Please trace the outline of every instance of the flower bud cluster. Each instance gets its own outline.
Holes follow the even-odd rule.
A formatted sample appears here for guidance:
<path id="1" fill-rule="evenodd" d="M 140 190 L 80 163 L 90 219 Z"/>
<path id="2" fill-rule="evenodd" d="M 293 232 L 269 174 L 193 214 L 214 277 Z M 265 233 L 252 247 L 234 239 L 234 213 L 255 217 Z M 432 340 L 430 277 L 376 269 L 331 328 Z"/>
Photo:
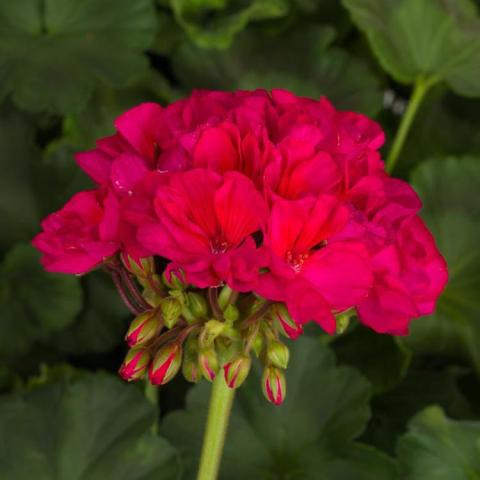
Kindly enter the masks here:
<path id="1" fill-rule="evenodd" d="M 286 387 L 284 371 L 289 364 L 289 349 L 280 339 L 280 334 L 291 338 L 301 331 L 282 304 L 274 304 L 250 295 L 240 295 L 226 286 L 220 289 L 197 290 L 184 283 L 182 275 L 172 274 L 168 277 L 158 277 L 152 264 L 146 262 L 144 270 L 138 267 L 139 263 L 135 263 L 135 268 L 129 266 L 129 272 L 136 276 L 137 284 L 144 287 L 143 295 L 150 295 L 151 283 L 144 282 L 144 278 L 160 279 L 161 285 L 156 285 L 159 301 L 135 317 L 127 331 L 125 339 L 130 348 L 120 369 L 120 374 L 127 382 L 147 377 L 152 385 L 164 385 L 175 377 L 180 370 L 187 381 L 197 383 L 203 378 L 211 383 L 221 373 L 227 386 L 234 389 L 242 385 L 247 378 L 252 367 L 252 356 L 257 358 L 263 366 L 262 389 L 268 400 L 278 406 L 285 399 Z"/>

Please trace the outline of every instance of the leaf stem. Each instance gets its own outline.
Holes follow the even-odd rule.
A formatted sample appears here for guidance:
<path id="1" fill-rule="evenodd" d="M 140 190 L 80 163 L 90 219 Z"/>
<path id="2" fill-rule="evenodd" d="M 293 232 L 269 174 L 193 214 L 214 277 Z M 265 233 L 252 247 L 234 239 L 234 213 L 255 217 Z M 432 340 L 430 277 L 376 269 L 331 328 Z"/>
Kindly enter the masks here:
<path id="1" fill-rule="evenodd" d="M 197 480 L 216 480 L 220 466 L 230 413 L 232 408 L 235 390 L 229 388 L 226 384 L 222 374 L 218 374 L 213 384 L 206 427 L 203 444 L 201 457 Z"/>
<path id="2" fill-rule="evenodd" d="M 419 107 L 423 100 L 427 92 L 438 80 L 434 77 L 427 77 L 419 76 L 415 82 L 413 92 L 408 104 L 406 111 L 403 115 L 399 126 L 386 161 L 386 171 L 391 174 L 394 169 L 400 153 L 402 149 Z"/>

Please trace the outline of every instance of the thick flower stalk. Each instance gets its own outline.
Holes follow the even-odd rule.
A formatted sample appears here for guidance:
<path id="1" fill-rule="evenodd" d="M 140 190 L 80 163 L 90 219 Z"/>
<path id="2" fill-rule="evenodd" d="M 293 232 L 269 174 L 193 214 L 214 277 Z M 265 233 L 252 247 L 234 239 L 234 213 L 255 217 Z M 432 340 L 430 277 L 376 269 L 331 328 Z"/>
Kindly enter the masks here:
<path id="1" fill-rule="evenodd" d="M 256 363 L 263 367 L 262 389 L 267 399 L 277 406 L 284 401 L 287 391 L 285 375 L 290 355 L 285 341 L 301 336 L 304 324 L 315 322 L 328 334 L 345 331 L 351 316 L 380 334 L 405 335 L 412 320 L 431 313 L 447 281 L 447 267 L 430 233 L 418 215 L 422 203 L 407 182 L 389 177 L 379 153 L 385 137 L 379 125 L 359 113 L 337 111 L 327 99 L 311 100 L 280 90 L 229 93 L 200 91 L 165 108 L 153 103 L 143 104 L 125 113 L 115 121 L 116 134 L 98 141 L 95 149 L 76 155 L 77 162 L 96 184 L 94 189 L 75 195 L 61 210 L 49 216 L 42 224 L 43 229 L 33 243 L 43 253 L 42 262 L 47 270 L 81 275 L 98 267 L 110 272 L 123 300 L 135 317 L 125 335 L 129 350 L 119 373 L 128 381 L 147 377 L 153 385 L 163 385 L 180 371 L 189 382 L 215 381 L 213 402 L 220 402 L 227 390 L 241 386 Z M 209 419 L 206 437 L 213 449 L 205 448 L 199 478 L 215 478 L 219 458 L 209 458 L 210 451 L 220 452 L 227 423 Z"/>

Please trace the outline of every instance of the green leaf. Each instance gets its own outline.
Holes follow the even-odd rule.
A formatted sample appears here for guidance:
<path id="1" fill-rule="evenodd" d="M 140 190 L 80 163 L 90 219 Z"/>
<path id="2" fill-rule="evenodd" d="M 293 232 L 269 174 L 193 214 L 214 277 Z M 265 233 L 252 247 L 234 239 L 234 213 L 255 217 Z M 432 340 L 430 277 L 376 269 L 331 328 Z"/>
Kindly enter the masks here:
<path id="1" fill-rule="evenodd" d="M 127 0 L 84 0 L 80 2 L 73 0 L 3 0 L 0 5 L 0 94 L 12 93 L 15 102 L 24 109 L 36 111 L 47 110 L 63 113 L 78 111 L 83 107 L 96 83 L 101 82 L 118 87 L 125 85 L 147 68 L 147 59 L 141 54 L 153 41 L 155 30 L 155 17 L 151 0 L 138 0 L 134 2 Z"/>
<path id="2" fill-rule="evenodd" d="M 421 165 L 412 175 L 413 184 L 424 201 L 423 217 L 435 236 L 439 248 L 445 257 L 449 266 L 449 282 L 445 291 L 438 302 L 435 314 L 412 323 L 411 334 L 403 340 L 415 353 L 433 354 L 446 354 L 468 359 L 480 375 L 480 351 L 478 347 L 480 340 L 480 325 L 478 314 L 480 307 L 480 252 L 478 248 L 480 241 L 480 202 L 478 194 L 480 187 L 480 158 L 465 157 L 461 158 L 434 159 Z"/>
<path id="3" fill-rule="evenodd" d="M 78 380 L 59 382 L 34 389 L 26 394 L 5 396 L 0 401 L 0 478 L 20 480 L 103 480 L 107 479 L 128 480 L 172 480 L 178 478 L 179 468 L 175 452 L 165 440 L 149 432 L 154 416 L 153 408 L 142 395 L 141 391 L 111 376 L 96 374 Z"/>
<path id="4" fill-rule="evenodd" d="M 451 416 L 455 418 L 468 419 L 473 417 L 472 408 L 458 385 L 460 378 L 465 376 L 465 372 L 453 367 L 438 371 L 433 370 L 430 365 L 430 369 L 422 368 L 411 368 L 407 376 L 396 388 L 386 393 L 374 397 L 371 404 L 372 410 L 372 417 L 367 430 L 361 438 L 362 441 L 375 446 L 388 453 L 393 454 L 399 436 L 405 432 L 409 420 L 420 410 L 434 403 L 439 405 Z"/>
<path id="5" fill-rule="evenodd" d="M 448 1 L 442 2 L 435 0 L 343 0 L 344 6 L 349 10 L 354 21 L 360 29 L 366 33 L 373 51 L 385 70 L 397 80 L 404 83 L 413 83 L 419 76 L 446 81 L 453 90 L 462 95 L 473 96 L 480 96 L 480 85 L 478 81 L 480 70 L 480 21 L 474 4 L 469 0 Z"/>
<path id="6" fill-rule="evenodd" d="M 332 344 L 339 362 L 348 364 L 357 368 L 366 376 L 373 385 L 375 393 L 384 392 L 391 389 L 400 382 L 407 372 L 411 356 L 408 350 L 392 336 L 378 334 L 369 329 L 359 325 L 352 331 L 337 337 Z"/>
<path id="7" fill-rule="evenodd" d="M 431 406 L 418 414 L 409 424 L 409 431 L 399 440 L 398 453 L 405 480 L 476 480 L 480 479 L 480 422 L 461 422 L 448 419 L 441 408 L 437 406 Z"/>
<path id="8" fill-rule="evenodd" d="M 354 442 L 355 438 L 362 432 L 369 417 L 368 403 L 370 394 L 367 382 L 353 369 L 346 367 L 336 367 L 332 353 L 318 340 L 302 338 L 291 344 L 291 362 L 287 371 L 287 398 L 282 406 L 276 407 L 268 403 L 261 394 L 259 370 L 251 372 L 246 384 L 237 391 L 226 442 L 220 479 L 237 480 L 249 478 L 260 480 L 286 479 L 317 480 L 345 480 L 354 478 L 358 480 L 397 479 L 395 462 L 376 450 Z M 204 383 L 193 388 L 188 394 L 186 410 L 171 413 L 165 419 L 161 430 L 179 449 L 187 460 L 185 479 L 193 478 L 198 459 L 202 438 L 210 386 Z"/>
<path id="9" fill-rule="evenodd" d="M 121 301 L 110 277 L 103 272 L 94 272 L 85 277 L 83 281 L 85 292 L 85 304 L 83 310 L 74 322 L 55 337 L 55 347 L 64 352 L 77 355 L 91 353 L 100 353 L 109 351 L 118 344 L 122 342 L 128 326 L 128 319 L 130 315 Z"/>
<path id="10" fill-rule="evenodd" d="M 430 159 L 413 172 L 411 178 L 413 184 L 423 203 L 422 215 L 425 220 L 434 224 L 440 212 L 451 211 L 466 214 L 473 219 L 480 218 L 480 201 L 477 194 L 480 187 L 480 157 L 471 157 L 467 156 L 459 158 L 453 157 Z"/>
<path id="11" fill-rule="evenodd" d="M 78 279 L 72 276 L 46 273 L 39 264 L 39 255 L 31 246 L 20 244 L 9 251 L 0 267 L 0 355 L 18 355 L 25 352 L 34 341 L 47 339 L 51 334 L 63 328 L 73 321 L 82 306 L 82 294 Z"/>
<path id="12" fill-rule="evenodd" d="M 169 11 L 159 11 L 157 14 L 157 32 L 154 44 L 151 50 L 160 55 L 170 55 L 178 43 L 182 42 L 186 38 L 186 33 L 173 17 L 173 13 Z"/>
<path id="13" fill-rule="evenodd" d="M 337 107 L 358 110 L 373 116 L 381 107 L 381 95 L 378 80 L 362 60 L 337 47 L 328 48 L 334 38 L 334 32 L 330 27 L 310 26 L 273 35 L 257 29 L 250 29 L 239 35 L 229 50 L 225 51 L 205 50 L 185 42 L 172 57 L 174 70 L 183 85 L 193 88 L 252 89 L 259 88 L 285 88 L 299 95 L 317 98 L 322 95 L 329 97 Z"/>
<path id="14" fill-rule="evenodd" d="M 248 0 L 244 1 L 234 0 L 170 0 L 171 6 L 178 22 L 185 30 L 191 39 L 199 46 L 205 48 L 218 48 L 223 49 L 228 48 L 235 35 L 242 31 L 251 21 L 275 18 L 285 16 L 289 11 L 289 6 L 287 0 Z"/>
<path id="15" fill-rule="evenodd" d="M 37 159 L 40 155 L 34 144 L 34 131 L 31 125 L 24 116 L 12 109 L 4 108 L 0 111 L 0 166 L 2 173 L 0 177 L 0 248 L 8 247 L 14 242 L 31 238 L 38 227 L 39 217 L 37 204 L 32 189 L 32 180 L 30 168 L 31 162 Z"/>
<path id="16" fill-rule="evenodd" d="M 143 102 L 170 101 L 173 96 L 171 89 L 166 80 L 161 74 L 151 70 L 131 84 L 126 88 L 113 90 L 109 88 L 101 87 L 96 89 L 87 105 L 80 113 L 68 115 L 65 120 L 64 125 L 65 137 L 76 147 L 80 149 L 88 149 L 93 147 L 97 139 L 115 133 L 114 120 L 127 110 Z"/>
<path id="17" fill-rule="evenodd" d="M 422 162 L 432 157 L 439 157 L 449 155 L 462 155 L 471 154 L 480 155 L 480 118 L 478 114 L 480 107 L 480 99 L 463 98 L 446 91 L 445 84 L 435 88 L 426 98 L 418 112 L 414 122 L 414 126 L 409 133 L 396 168 L 396 175 L 407 178 L 413 166 L 417 166 Z"/>
<path id="18" fill-rule="evenodd" d="M 74 148 L 67 138 L 63 137 L 50 143 L 44 151 L 42 156 L 31 167 L 31 174 L 34 179 L 33 184 L 33 191 L 37 200 L 37 207 L 42 217 L 45 217 L 62 207 L 70 197 L 81 190 L 90 189 L 94 187 L 93 183 L 89 177 L 80 169 L 74 158 L 74 153 L 79 150 Z M 37 222 L 36 229 L 38 231 L 40 222 Z"/>

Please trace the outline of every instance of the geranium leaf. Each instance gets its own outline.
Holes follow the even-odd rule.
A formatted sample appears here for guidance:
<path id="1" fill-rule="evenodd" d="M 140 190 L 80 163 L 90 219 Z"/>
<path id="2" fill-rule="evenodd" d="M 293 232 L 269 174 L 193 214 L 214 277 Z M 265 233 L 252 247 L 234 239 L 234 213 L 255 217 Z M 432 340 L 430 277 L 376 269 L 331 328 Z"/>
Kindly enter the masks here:
<path id="1" fill-rule="evenodd" d="M 373 445 L 388 453 L 393 454 L 399 436 L 405 432 L 409 420 L 420 410 L 434 403 L 440 405 L 452 417 L 466 419 L 473 417 L 472 409 L 468 401 L 459 387 L 459 381 L 465 376 L 466 372 L 460 368 L 450 367 L 444 370 L 436 371 L 432 369 L 411 368 L 408 374 L 398 386 L 390 391 L 374 397 L 371 404 L 372 412 L 372 417 L 367 430 L 361 438 L 361 440 Z"/>
<path id="2" fill-rule="evenodd" d="M 431 480 L 476 480 L 480 478 L 480 422 L 453 421 L 447 418 L 441 408 L 437 406 L 432 406 L 424 410 L 412 419 L 409 425 L 409 430 L 400 440 L 397 450 L 405 480 L 418 480 L 427 478 Z"/>
<path id="3" fill-rule="evenodd" d="M 333 101 L 338 108 L 358 110 L 374 116 L 381 107 L 381 96 L 378 80 L 365 63 L 359 58 L 354 58 L 344 50 L 336 47 L 329 47 L 334 38 L 334 31 L 329 27 L 310 26 L 274 35 L 252 28 L 240 34 L 230 48 L 225 51 L 203 50 L 185 41 L 172 58 L 174 69 L 184 86 L 194 88 L 252 89 L 259 88 L 285 88 L 299 95 L 316 98 L 324 94 Z"/>
<path id="4" fill-rule="evenodd" d="M 116 118 L 126 111 L 144 102 L 155 102 L 171 100 L 173 95 L 171 89 L 166 80 L 160 73 L 152 69 L 125 88 L 115 90 L 99 86 L 94 92 L 90 100 L 80 113 L 67 115 L 64 124 L 65 137 L 79 149 L 93 148 L 97 139 L 111 135 L 115 132 L 114 122 Z"/>
<path id="5" fill-rule="evenodd" d="M 289 6 L 287 0 L 248 0 L 244 2 L 233 0 L 204 0 L 200 2 L 193 0 L 170 0 L 171 6 L 178 22 L 194 42 L 204 48 L 227 48 L 233 40 L 234 36 L 243 30 L 250 21 L 281 17 L 289 13 Z"/>
<path id="6" fill-rule="evenodd" d="M 466 0 L 440 2 L 435 0 L 343 0 L 343 4 L 349 10 L 354 21 L 366 34 L 373 51 L 385 70 L 400 82 L 413 83 L 419 76 L 446 81 L 453 90 L 462 95 L 473 96 L 480 95 L 478 77 L 480 70 L 480 21 L 473 2 Z"/>
<path id="7" fill-rule="evenodd" d="M 80 110 L 88 98 L 95 82 L 99 81 L 118 87 L 126 84 L 147 68 L 147 60 L 142 54 L 143 50 L 149 47 L 154 38 L 155 22 L 154 10 L 150 0 L 140 0 L 133 2 L 126 0 L 84 0 L 80 2 L 73 0 L 6 0 L 0 3 L 0 94 L 12 93 L 15 103 L 27 110 L 47 110 L 63 113 Z"/>
<path id="8" fill-rule="evenodd" d="M 103 272 L 95 272 L 88 275 L 83 281 L 85 296 L 85 303 L 82 311 L 75 321 L 55 337 L 55 347 L 65 352 L 78 355 L 94 352 L 106 352 L 122 342 L 128 326 L 128 318 L 131 316 L 120 299 L 111 279 Z"/>
<path id="9" fill-rule="evenodd" d="M 254 478 L 260 480 L 269 479 L 336 480 L 351 478 L 366 480 L 381 478 L 385 480 L 397 478 L 395 463 L 388 457 L 373 449 L 357 443 L 353 440 L 363 431 L 369 415 L 368 403 L 370 394 L 368 383 L 353 369 L 346 367 L 336 367 L 332 352 L 317 339 L 301 338 L 291 345 L 291 362 L 287 371 L 287 399 L 281 407 L 275 407 L 268 403 L 261 394 L 259 371 L 251 372 L 247 384 L 239 389 L 236 397 L 226 443 L 220 479 L 231 480 Z M 186 410 L 174 412 L 166 417 L 161 430 L 176 445 L 188 460 L 185 478 L 193 478 L 202 437 L 202 433 L 210 389 L 210 385 L 200 384 L 188 394 Z"/>
<path id="10" fill-rule="evenodd" d="M 179 478 L 179 467 L 176 453 L 165 440 L 149 432 L 154 416 L 153 408 L 142 395 L 141 391 L 130 385 L 122 384 L 120 380 L 104 374 L 98 374 L 62 381 L 36 388 L 24 394 L 5 395 L 0 401 L 0 478 L 20 480 L 103 480 L 113 478 L 120 480 L 171 480 Z"/>
<path id="11" fill-rule="evenodd" d="M 24 116 L 10 108 L 1 108 L 0 113 L 0 167 L 2 171 L 0 178 L 0 248 L 8 247 L 14 242 L 31 238 L 37 228 L 39 220 L 38 206 L 32 188 L 31 164 L 41 156 L 34 144 L 34 129 Z"/>
<path id="12" fill-rule="evenodd" d="M 72 276 L 68 276 L 48 273 L 44 271 L 39 262 L 40 255 L 29 245 L 19 244 L 8 252 L 0 268 L 0 355 L 18 355 L 25 352 L 28 347 L 36 340 L 45 340 L 53 333 L 63 328 L 73 321 L 80 310 L 82 302 L 82 293 L 78 279 Z"/>
<path id="13" fill-rule="evenodd" d="M 447 91 L 443 84 L 434 89 L 424 101 L 415 119 L 414 127 L 410 131 L 396 169 L 396 175 L 407 178 L 413 167 L 430 158 L 451 155 L 480 155 L 480 119 L 478 113 L 480 106 L 480 99 L 464 98 Z"/>
<path id="14" fill-rule="evenodd" d="M 332 345 L 339 361 L 358 368 L 372 383 L 375 393 L 383 392 L 391 389 L 402 380 L 408 369 L 411 355 L 407 349 L 392 336 L 378 334 L 362 326 L 358 327 L 338 337 Z"/>

